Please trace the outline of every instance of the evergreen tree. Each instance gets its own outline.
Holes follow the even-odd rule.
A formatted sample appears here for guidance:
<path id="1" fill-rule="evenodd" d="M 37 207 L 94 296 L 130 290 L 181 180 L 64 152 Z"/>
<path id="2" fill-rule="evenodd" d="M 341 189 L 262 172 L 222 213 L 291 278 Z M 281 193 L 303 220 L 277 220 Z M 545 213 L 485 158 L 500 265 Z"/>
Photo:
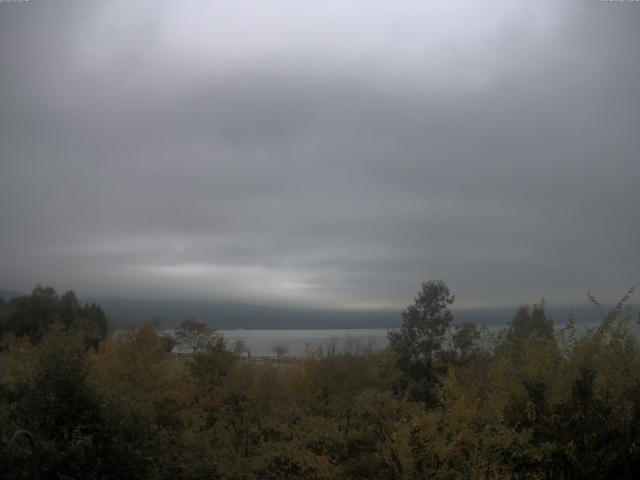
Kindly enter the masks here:
<path id="1" fill-rule="evenodd" d="M 454 316 L 448 307 L 454 302 L 454 296 L 450 294 L 449 289 L 443 281 L 430 281 L 422 284 L 422 288 L 413 304 L 407 307 L 402 313 L 403 323 L 399 331 L 391 331 L 388 335 L 391 347 L 397 355 L 397 366 L 404 372 L 406 381 L 405 390 L 408 398 L 429 403 L 434 400 L 434 388 L 437 382 L 438 373 L 443 371 L 445 367 L 443 363 L 445 356 L 442 351 L 443 344 Z"/>

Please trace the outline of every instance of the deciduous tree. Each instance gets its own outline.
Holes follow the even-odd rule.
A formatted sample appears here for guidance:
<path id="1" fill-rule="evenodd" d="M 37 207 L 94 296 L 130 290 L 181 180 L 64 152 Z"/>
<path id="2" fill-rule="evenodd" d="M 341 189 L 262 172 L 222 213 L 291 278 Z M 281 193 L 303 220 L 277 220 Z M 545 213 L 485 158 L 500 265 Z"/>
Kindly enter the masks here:
<path id="1" fill-rule="evenodd" d="M 208 343 L 216 339 L 216 334 L 215 330 L 204 323 L 191 319 L 185 319 L 175 331 L 175 337 L 179 347 L 188 350 L 190 353 L 195 354 L 204 349 Z"/>
<path id="2" fill-rule="evenodd" d="M 454 302 L 454 296 L 450 294 L 449 289 L 443 281 L 430 281 L 422 284 L 422 288 L 412 305 L 408 306 L 402 314 L 403 322 L 400 330 L 388 332 L 391 348 L 396 351 L 398 367 L 405 373 L 406 383 L 406 391 L 409 398 L 429 402 L 434 400 L 434 387 L 437 381 L 438 371 L 443 370 L 441 353 L 444 341 L 454 316 L 448 307 Z"/>

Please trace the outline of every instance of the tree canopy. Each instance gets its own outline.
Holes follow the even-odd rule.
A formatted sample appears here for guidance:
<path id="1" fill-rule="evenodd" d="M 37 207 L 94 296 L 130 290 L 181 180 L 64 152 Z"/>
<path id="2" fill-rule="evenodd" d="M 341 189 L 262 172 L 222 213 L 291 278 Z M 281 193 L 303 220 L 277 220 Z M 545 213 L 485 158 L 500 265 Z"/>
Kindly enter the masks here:
<path id="1" fill-rule="evenodd" d="M 37 343 L 44 337 L 55 323 L 59 322 L 67 329 L 74 329 L 82 332 L 86 343 L 95 347 L 101 339 L 106 338 L 109 328 L 107 316 L 97 304 L 81 304 L 73 291 L 68 291 L 59 296 L 54 288 L 37 285 L 30 295 L 13 298 L 7 303 L 0 306 L 0 332 L 5 334 L 12 333 L 18 336 L 28 336 L 32 342 Z"/>
<path id="2" fill-rule="evenodd" d="M 412 305 L 405 309 L 401 329 L 390 333 L 390 346 L 382 351 L 363 348 L 321 348 L 279 364 L 265 359 L 248 359 L 229 349 L 226 340 L 212 329 L 191 355 L 175 355 L 171 338 L 150 322 L 102 339 L 98 348 L 89 345 L 75 298 L 40 288 L 26 311 L 40 311 L 44 327 L 38 337 L 30 327 L 21 335 L 4 330 L 0 362 L 0 478 L 28 478 L 31 462 L 36 461 L 44 478 L 101 480 L 105 478 L 259 480 L 412 480 L 465 478 L 484 479 L 518 479 L 637 478 L 640 466 L 640 348 L 629 309 L 619 307 L 603 315 L 601 323 L 578 334 L 574 320 L 556 329 L 542 306 L 518 308 L 511 323 L 495 336 L 471 323 L 453 324 L 453 296 L 443 282 L 426 282 Z M 10 448 L 3 442 L 26 430 L 36 445 L 37 459 L 29 448 Z M 11 315 L 23 300 L 3 305 L 0 311 Z M 196 319 L 184 325 L 200 332 Z"/>
<path id="3" fill-rule="evenodd" d="M 407 384 L 405 388 L 410 399 L 430 402 L 434 400 L 434 387 L 436 383 L 438 371 L 442 369 L 443 365 L 441 355 L 445 338 L 450 328 L 454 316 L 448 307 L 454 302 L 455 297 L 451 295 L 449 289 L 443 281 L 430 281 L 422 284 L 422 288 L 415 299 L 413 304 L 409 305 L 402 313 L 403 323 L 399 331 L 390 331 L 388 335 L 391 347 L 397 355 L 397 365 L 406 375 Z"/>

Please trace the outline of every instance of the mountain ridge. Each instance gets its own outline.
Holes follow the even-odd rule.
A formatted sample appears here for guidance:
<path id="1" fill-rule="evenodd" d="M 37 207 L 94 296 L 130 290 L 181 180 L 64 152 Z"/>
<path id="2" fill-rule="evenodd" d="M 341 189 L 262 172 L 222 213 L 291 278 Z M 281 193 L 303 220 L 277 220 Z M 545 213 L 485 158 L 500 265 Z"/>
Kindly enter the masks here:
<path id="1" fill-rule="evenodd" d="M 156 320 L 163 328 L 174 328 L 185 318 L 193 318 L 219 329 L 343 329 L 366 328 L 399 328 L 402 322 L 401 309 L 394 311 L 388 310 L 360 311 L 277 306 L 235 302 L 169 299 L 151 299 L 101 296 L 80 296 L 80 302 L 93 302 L 101 306 L 116 329 L 137 326 L 148 320 Z M 453 305 L 454 323 L 472 321 L 479 325 L 500 325 L 507 324 L 513 316 L 518 306 L 511 306 L 476 308 L 457 308 Z M 578 306 L 547 306 L 547 314 L 557 322 L 564 321 L 572 311 L 578 323 L 598 321 L 600 317 L 597 309 L 589 304 Z M 8 302 L 11 298 L 28 295 L 20 291 L 0 289 L 0 297 Z M 633 311 L 638 312 L 638 305 L 632 305 Z"/>

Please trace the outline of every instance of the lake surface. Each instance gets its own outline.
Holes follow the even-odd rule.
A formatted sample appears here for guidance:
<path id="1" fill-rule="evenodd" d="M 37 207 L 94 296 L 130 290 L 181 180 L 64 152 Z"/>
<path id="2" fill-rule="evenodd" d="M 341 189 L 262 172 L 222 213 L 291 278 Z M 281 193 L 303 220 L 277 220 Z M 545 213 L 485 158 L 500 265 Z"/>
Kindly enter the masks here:
<path id="1" fill-rule="evenodd" d="M 236 340 L 242 340 L 249 349 L 252 356 L 275 356 L 274 349 L 279 346 L 284 347 L 289 355 L 298 356 L 320 348 L 324 351 L 333 349 L 338 352 L 347 349 L 351 351 L 369 349 L 379 350 L 387 346 L 387 329 L 318 329 L 316 330 L 223 330 L 219 331 L 229 343 L 231 348 Z"/>
<path id="2" fill-rule="evenodd" d="M 390 329 L 319 329 L 315 330 L 223 330 L 219 331 L 229 343 L 231 348 L 236 340 L 242 340 L 254 356 L 275 356 L 274 348 L 281 346 L 285 348 L 288 355 L 299 356 L 321 349 L 325 352 L 332 350 L 336 352 L 351 351 L 351 352 L 382 349 L 388 345 L 387 333 Z M 587 323 L 576 323 L 576 334 L 581 334 L 588 328 L 597 327 L 598 323 L 591 322 Z M 492 325 L 487 327 L 488 332 L 496 333 L 507 325 Z M 635 323 L 632 327 L 637 336 L 640 332 Z M 558 323 L 555 328 L 560 329 L 564 327 L 564 323 Z"/>
<path id="3" fill-rule="evenodd" d="M 236 341 L 241 340 L 248 348 L 252 356 L 263 357 L 276 357 L 274 350 L 277 347 L 284 347 L 287 355 L 300 356 L 321 350 L 325 352 L 329 351 L 340 352 L 349 351 L 354 353 L 369 350 L 381 350 L 388 344 L 387 334 L 390 329 L 375 328 L 373 329 L 297 329 L 293 330 L 253 329 L 246 329 L 218 330 L 224 337 L 232 349 Z M 588 328 L 598 327 L 599 322 L 575 322 L 577 335 L 582 333 Z M 506 328 L 505 324 L 485 326 L 489 332 L 496 333 L 500 330 Z M 640 337 L 640 327 L 634 321 L 631 326 L 636 335 Z M 556 322 L 556 330 L 561 329 L 565 326 L 564 322 Z M 166 333 L 173 334 L 173 330 L 167 330 Z"/>

